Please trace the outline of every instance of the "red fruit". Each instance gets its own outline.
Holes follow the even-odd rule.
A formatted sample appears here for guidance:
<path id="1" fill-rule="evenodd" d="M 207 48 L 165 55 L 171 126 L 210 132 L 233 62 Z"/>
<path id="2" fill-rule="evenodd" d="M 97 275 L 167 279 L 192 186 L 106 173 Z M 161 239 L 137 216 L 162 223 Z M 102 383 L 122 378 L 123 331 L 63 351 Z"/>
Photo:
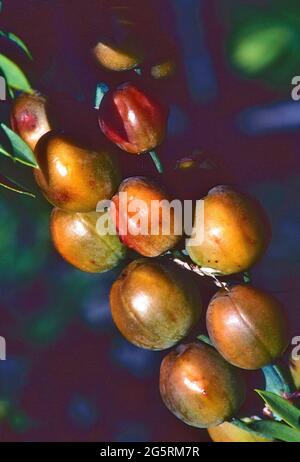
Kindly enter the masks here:
<path id="1" fill-rule="evenodd" d="M 104 96 L 99 109 L 99 122 L 101 129 L 107 138 L 124 150 L 130 153 L 137 154 L 152 150 L 162 142 L 165 134 L 167 123 L 167 113 L 161 104 L 135 85 L 131 83 L 124 83 L 114 90 L 110 91 Z"/>

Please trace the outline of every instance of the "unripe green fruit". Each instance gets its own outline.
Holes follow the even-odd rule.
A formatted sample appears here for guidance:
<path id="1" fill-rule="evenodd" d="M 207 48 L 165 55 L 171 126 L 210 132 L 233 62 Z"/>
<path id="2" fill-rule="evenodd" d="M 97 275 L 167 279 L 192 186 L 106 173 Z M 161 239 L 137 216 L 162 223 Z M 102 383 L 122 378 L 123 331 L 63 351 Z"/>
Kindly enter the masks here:
<path id="1" fill-rule="evenodd" d="M 273 440 L 266 438 L 261 437 L 251 432 L 238 427 L 235 425 L 228 422 L 224 422 L 223 424 L 208 429 L 208 432 L 211 438 L 214 442 L 256 442 L 254 443 L 261 442 L 272 442 Z"/>

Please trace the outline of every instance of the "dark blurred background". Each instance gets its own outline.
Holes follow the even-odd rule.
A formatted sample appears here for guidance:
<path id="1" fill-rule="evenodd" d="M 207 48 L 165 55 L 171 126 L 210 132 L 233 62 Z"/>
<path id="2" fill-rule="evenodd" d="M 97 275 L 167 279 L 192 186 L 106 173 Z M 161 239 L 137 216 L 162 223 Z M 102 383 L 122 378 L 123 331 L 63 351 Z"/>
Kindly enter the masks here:
<path id="1" fill-rule="evenodd" d="M 101 81 L 114 85 L 125 80 L 140 80 L 170 107 L 168 137 L 159 150 L 166 171 L 160 178 L 148 156 L 134 157 L 118 151 L 124 176 L 140 174 L 156 178 L 174 197 L 198 199 L 205 195 L 209 188 L 219 183 L 232 183 L 249 192 L 259 199 L 269 215 L 273 230 L 272 243 L 265 257 L 251 272 L 254 284 L 275 294 L 284 304 L 291 326 L 291 336 L 300 335 L 299 283 L 300 261 L 300 216 L 299 209 L 300 187 L 300 104 L 291 99 L 291 80 L 300 70 L 300 7 L 298 1 L 192 0 L 138 0 L 108 2 L 129 6 L 136 25 L 136 32 L 148 50 L 149 62 L 142 70 L 142 78 L 134 72 L 111 73 L 96 66 L 90 51 L 96 41 L 115 33 L 105 13 L 106 1 L 28 0 L 4 0 L 0 20 L 0 29 L 16 33 L 27 43 L 35 60 L 30 61 L 15 47 L 0 38 L 0 52 L 9 54 L 27 74 L 33 87 L 47 94 L 58 116 L 58 125 L 87 142 L 100 145 L 105 142 L 97 125 L 97 114 L 93 109 L 96 84 Z M 120 336 L 112 323 L 108 303 L 109 288 L 121 269 L 101 275 L 84 274 L 70 267 L 55 253 L 49 240 L 48 221 L 51 208 L 36 189 L 29 169 L 17 167 L 4 158 L 0 158 L 1 172 L 12 175 L 37 192 L 36 200 L 0 190 L 0 334 L 7 340 L 7 361 L 0 361 L 0 441 L 209 441 L 208 432 L 187 427 L 170 414 L 161 402 L 158 389 L 159 365 L 165 353 L 153 353 L 133 347 Z M 171 56 L 177 61 L 177 73 L 170 79 L 153 81 L 148 67 L 165 56 Z M 262 409 L 252 389 L 264 386 L 261 373 L 246 372 L 249 387 L 248 400 L 240 415 L 258 414 Z M 8 123 L 9 101 L 0 103 L 0 120 Z M 193 168 L 182 170 L 180 159 L 191 156 L 194 160 Z M 197 280 L 203 287 L 203 296 L 206 301 L 215 289 Z"/>

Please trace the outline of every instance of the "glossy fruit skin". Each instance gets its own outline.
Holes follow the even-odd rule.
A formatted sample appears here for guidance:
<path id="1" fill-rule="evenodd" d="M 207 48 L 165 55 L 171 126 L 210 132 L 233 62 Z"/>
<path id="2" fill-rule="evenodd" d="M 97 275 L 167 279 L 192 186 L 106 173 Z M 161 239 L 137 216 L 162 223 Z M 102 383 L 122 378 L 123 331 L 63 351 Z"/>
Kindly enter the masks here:
<path id="1" fill-rule="evenodd" d="M 110 294 L 110 303 L 113 320 L 121 333 L 128 341 L 139 347 L 152 350 L 163 350 L 176 344 L 185 337 L 198 320 L 201 310 L 201 299 L 197 289 L 180 269 L 161 262 L 144 259 L 139 259 L 129 264 L 112 286 Z"/>
<path id="2" fill-rule="evenodd" d="M 84 212 L 95 211 L 98 201 L 110 199 L 118 187 L 120 179 L 119 171 L 116 164 L 108 151 L 94 151 L 78 145 L 71 139 L 65 136 L 55 132 L 49 132 L 41 138 L 35 149 L 35 153 L 40 169 L 35 169 L 34 175 L 38 185 L 42 190 L 46 198 L 51 204 L 68 211 Z"/>
<path id="3" fill-rule="evenodd" d="M 279 302 L 268 294 L 249 285 L 235 285 L 228 290 L 223 289 L 217 292 L 210 302 L 206 317 L 207 327 L 211 340 L 219 352 L 227 361 L 236 366 L 244 369 L 255 370 L 272 363 L 283 354 L 288 344 L 288 338 L 285 318 Z"/>
<path id="4" fill-rule="evenodd" d="M 126 257 L 126 249 L 121 243 L 117 235 L 106 235 L 102 236 L 97 230 L 97 221 L 101 215 L 105 214 L 109 218 L 108 212 L 92 212 L 82 213 L 65 211 L 54 207 L 51 215 L 50 222 L 50 231 L 53 243 L 56 249 L 64 259 L 77 268 L 83 271 L 94 273 L 100 273 L 108 271 L 117 266 Z"/>
<path id="5" fill-rule="evenodd" d="M 209 428 L 208 432 L 211 438 L 215 442 L 256 442 L 254 443 L 263 442 L 272 442 L 273 440 L 266 438 L 264 438 L 240 428 L 228 422 L 225 422 L 218 426 Z"/>
<path id="6" fill-rule="evenodd" d="M 162 361 L 160 372 L 160 392 L 165 405 L 174 415 L 187 424 L 199 428 L 206 428 L 218 425 L 230 418 L 237 412 L 244 399 L 244 385 L 237 371 L 223 359 L 215 349 L 205 343 L 193 343 L 179 347 L 176 351 L 170 352 Z"/>
<path id="7" fill-rule="evenodd" d="M 165 135 L 167 123 L 167 113 L 161 104 L 146 93 L 137 86 L 131 83 L 124 83 L 115 89 L 107 92 L 102 101 L 99 108 L 99 125 L 105 136 L 123 150 L 133 154 L 138 154 L 152 150 L 162 143 Z"/>
<path id="8" fill-rule="evenodd" d="M 11 111 L 11 125 L 14 132 L 18 134 L 29 147 L 34 150 L 37 143 L 43 135 L 51 130 L 51 128 L 46 109 L 46 98 L 37 92 L 31 94 L 27 93 L 23 93 L 15 99 L 13 101 Z"/>
<path id="9" fill-rule="evenodd" d="M 123 181 L 120 186 L 118 192 L 112 199 L 115 206 L 115 213 L 113 216 L 113 220 L 120 235 L 121 240 L 127 247 L 131 248 L 140 254 L 147 257 L 155 257 L 160 255 L 177 245 L 181 238 L 182 227 L 180 222 L 180 218 L 175 214 L 173 209 L 171 209 L 170 225 L 170 233 L 167 234 L 163 232 L 163 215 L 159 209 L 159 201 L 168 200 L 167 195 L 152 181 L 144 177 L 132 177 Z M 135 209 L 130 210 L 130 205 L 134 200 L 143 201 L 139 206 L 139 214 L 148 217 L 147 235 L 140 234 L 136 235 L 130 233 L 130 226 L 132 225 L 134 230 L 135 217 L 137 213 Z M 156 211 L 159 222 L 157 234 L 151 234 L 151 206 L 154 213 Z M 127 193 L 127 201 L 123 206 L 123 201 L 121 193 Z M 163 205 L 161 209 L 168 213 L 167 206 Z M 156 207 L 152 201 L 158 201 Z"/>
<path id="10" fill-rule="evenodd" d="M 213 269 L 216 273 L 228 275 L 244 271 L 248 269 L 260 259 L 266 249 L 269 239 L 267 222 L 265 217 L 258 204 L 247 195 L 236 191 L 226 186 L 218 186 L 209 191 L 208 195 L 204 199 L 204 240 L 198 245 L 191 245 L 191 239 L 187 244 L 187 250 L 192 260 L 197 264 L 204 267 Z M 194 227 L 199 229 L 202 224 L 197 218 L 194 223 Z"/>
<path id="11" fill-rule="evenodd" d="M 143 60 L 143 55 L 141 51 L 135 46 L 129 44 L 125 44 L 125 46 L 121 47 L 114 46 L 103 42 L 100 42 L 94 47 L 93 52 L 94 56 L 99 63 L 108 70 L 120 72 L 121 71 L 127 71 L 132 69 L 138 66 Z"/>

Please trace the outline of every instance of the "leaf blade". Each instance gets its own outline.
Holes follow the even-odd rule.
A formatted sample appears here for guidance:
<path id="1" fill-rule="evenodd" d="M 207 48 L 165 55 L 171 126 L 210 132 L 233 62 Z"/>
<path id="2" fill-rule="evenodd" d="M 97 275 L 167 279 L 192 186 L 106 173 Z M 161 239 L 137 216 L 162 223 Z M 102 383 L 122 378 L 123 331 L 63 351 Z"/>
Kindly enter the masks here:
<path id="1" fill-rule="evenodd" d="M 31 54 L 27 46 L 22 39 L 13 33 L 0 30 L 0 36 L 4 37 L 16 44 L 27 56 L 28 58 L 32 60 L 33 59 Z"/>
<path id="2" fill-rule="evenodd" d="M 0 186 L 4 187 L 4 188 L 20 194 L 29 196 L 33 198 L 35 198 L 35 195 L 26 189 L 18 183 L 11 179 L 1 174 L 0 175 Z"/>
<path id="3" fill-rule="evenodd" d="M 286 442 L 300 442 L 300 433 L 299 431 L 284 424 L 279 422 L 262 420 L 258 420 L 248 424 L 249 428 L 268 438 L 270 438 Z"/>
<path id="4" fill-rule="evenodd" d="M 8 86 L 16 90 L 27 92 L 31 92 L 31 86 L 27 78 L 22 70 L 12 61 L 6 56 L 0 53 L 0 69 L 3 73 L 7 81 Z"/>
<path id="5" fill-rule="evenodd" d="M 286 400 L 280 396 L 274 393 L 260 390 L 255 390 L 261 397 L 265 402 L 270 409 L 274 413 L 278 416 L 289 425 L 295 429 L 300 430 L 300 410 Z"/>
<path id="6" fill-rule="evenodd" d="M 10 142 L 14 152 L 13 159 L 27 166 L 31 167 L 38 168 L 38 164 L 32 151 L 29 147 L 19 136 L 3 123 L 2 122 L 1 126 L 8 138 Z"/>

